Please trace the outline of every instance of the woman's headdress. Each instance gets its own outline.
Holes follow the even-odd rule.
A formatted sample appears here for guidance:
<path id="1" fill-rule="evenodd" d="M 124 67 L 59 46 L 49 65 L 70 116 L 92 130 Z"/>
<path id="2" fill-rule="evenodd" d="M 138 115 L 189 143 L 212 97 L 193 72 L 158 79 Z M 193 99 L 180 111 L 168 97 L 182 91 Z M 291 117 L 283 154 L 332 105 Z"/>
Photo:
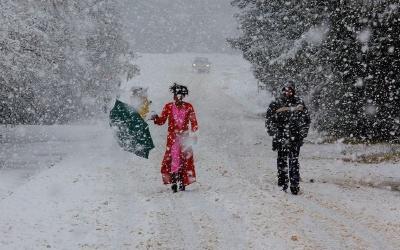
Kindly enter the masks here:
<path id="1" fill-rule="evenodd" d="M 180 85 L 176 83 L 175 83 L 170 87 L 170 91 L 175 95 L 180 94 L 185 96 L 188 95 L 189 92 L 187 87 L 183 85 Z"/>

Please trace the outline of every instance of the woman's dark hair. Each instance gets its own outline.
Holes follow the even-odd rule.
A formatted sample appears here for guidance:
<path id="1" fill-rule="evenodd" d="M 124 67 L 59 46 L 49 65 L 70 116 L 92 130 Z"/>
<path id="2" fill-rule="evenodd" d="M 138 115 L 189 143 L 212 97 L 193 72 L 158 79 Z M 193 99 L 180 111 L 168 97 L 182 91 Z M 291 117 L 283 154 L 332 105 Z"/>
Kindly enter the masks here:
<path id="1" fill-rule="evenodd" d="M 189 93 L 188 88 L 186 86 L 177 84 L 178 83 L 175 83 L 170 87 L 170 91 L 175 95 L 180 94 L 184 96 L 188 95 Z"/>

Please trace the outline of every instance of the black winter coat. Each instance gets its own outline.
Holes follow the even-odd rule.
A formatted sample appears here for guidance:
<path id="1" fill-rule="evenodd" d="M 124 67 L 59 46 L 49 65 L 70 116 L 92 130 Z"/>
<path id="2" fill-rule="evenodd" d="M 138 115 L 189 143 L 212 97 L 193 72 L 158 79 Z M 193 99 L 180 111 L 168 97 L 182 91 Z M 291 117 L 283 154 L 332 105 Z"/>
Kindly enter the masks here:
<path id="1" fill-rule="evenodd" d="M 310 125 L 310 115 L 303 101 L 298 96 L 294 96 L 291 98 L 282 97 L 271 103 L 267 111 L 265 124 L 268 134 L 273 137 L 273 141 L 272 150 L 278 150 L 288 149 L 303 145 L 303 139 L 307 136 Z M 300 105 L 304 106 L 302 111 L 288 111 L 276 112 L 279 108 L 286 107 L 292 107 L 294 108 Z"/>

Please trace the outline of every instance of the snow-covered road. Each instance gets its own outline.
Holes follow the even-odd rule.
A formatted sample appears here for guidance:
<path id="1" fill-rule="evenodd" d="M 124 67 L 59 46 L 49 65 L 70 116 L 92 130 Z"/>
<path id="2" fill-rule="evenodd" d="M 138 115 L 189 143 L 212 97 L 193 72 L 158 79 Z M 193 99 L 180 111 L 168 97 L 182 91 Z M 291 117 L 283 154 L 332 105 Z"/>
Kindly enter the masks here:
<path id="1" fill-rule="evenodd" d="M 149 161 L 122 151 L 115 143 L 106 121 L 86 126 L 76 126 L 70 129 L 81 136 L 91 130 L 91 135 L 68 149 L 63 159 L 52 168 L 47 168 L 15 188 L 11 194 L 0 201 L 0 249 L 263 249 L 400 249 L 400 192 L 363 186 L 361 180 L 379 181 L 383 178 L 400 178 L 400 169 L 395 164 L 367 165 L 356 165 L 336 160 L 336 153 L 342 149 L 337 145 L 306 144 L 301 151 L 302 195 L 296 196 L 282 192 L 276 185 L 275 153 L 271 151 L 271 140 L 265 135 L 264 122 L 258 115 L 264 97 L 255 96 L 257 90 L 244 88 L 241 93 L 241 86 L 254 86 L 249 67 L 240 57 L 223 55 L 208 55 L 213 63 L 213 71 L 209 74 L 197 74 L 190 71 L 190 61 L 193 55 L 182 54 L 178 55 L 145 55 L 138 61 L 142 67 L 142 75 L 135 81 L 150 86 L 149 93 L 153 101 L 153 109 L 159 111 L 164 103 L 171 99 L 168 88 L 173 80 L 188 84 L 190 95 L 188 99 L 193 103 L 197 113 L 200 128 L 199 143 L 194 150 L 198 177 L 198 182 L 188 187 L 187 191 L 173 194 L 169 188 L 162 185 L 159 170 L 165 143 L 166 127 L 151 127 L 156 149 L 152 151 Z"/>

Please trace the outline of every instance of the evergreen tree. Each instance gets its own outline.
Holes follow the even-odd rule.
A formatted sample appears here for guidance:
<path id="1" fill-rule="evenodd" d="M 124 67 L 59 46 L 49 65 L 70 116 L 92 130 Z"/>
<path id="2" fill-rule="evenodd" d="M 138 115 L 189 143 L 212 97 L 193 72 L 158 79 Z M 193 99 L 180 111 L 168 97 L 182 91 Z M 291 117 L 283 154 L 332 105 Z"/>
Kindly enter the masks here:
<path id="1" fill-rule="evenodd" d="M 238 16 L 242 36 L 229 40 L 233 47 L 242 50 L 244 57 L 252 63 L 255 77 L 268 86 L 273 91 L 279 88 L 283 82 L 289 79 L 295 80 L 302 95 L 312 104 L 316 127 L 334 137 L 352 137 L 366 141 L 383 140 L 395 141 L 399 135 L 399 73 L 399 42 L 399 1 L 314 1 L 310 0 L 300 1 L 282 1 L 236 0 L 231 3 L 240 9 Z"/>
<path id="2" fill-rule="evenodd" d="M 237 16 L 240 23 L 240 28 L 243 35 L 237 38 L 228 40 L 233 47 L 242 50 L 245 59 L 249 60 L 253 65 L 255 77 L 267 86 L 270 90 L 274 91 L 278 89 L 288 77 L 294 80 L 298 80 L 303 84 L 298 84 L 300 92 L 304 92 L 307 88 L 309 78 L 313 78 L 313 74 L 309 74 L 319 68 L 313 63 L 315 50 L 314 46 L 321 44 L 324 33 L 324 23 L 325 17 L 323 5 L 317 5 L 318 1 L 309 0 L 301 1 L 279 1 L 275 0 L 269 1 L 236 0 L 231 3 L 241 9 L 241 13 Z"/>
<path id="3" fill-rule="evenodd" d="M 391 141 L 398 140 L 399 130 L 399 111 L 398 107 L 399 101 L 399 75 L 394 73 L 399 70 L 399 55 L 393 52 L 399 50 L 398 42 L 400 35 L 398 27 L 399 17 L 399 6 L 388 1 L 384 5 L 380 0 L 371 2 L 337 2 L 331 5 L 330 30 L 322 50 L 324 56 L 319 59 L 334 72 L 334 77 L 328 82 L 322 82 L 314 97 L 314 102 L 318 111 L 317 122 L 318 128 L 335 137 L 353 137 L 358 140 L 375 141 Z"/>

